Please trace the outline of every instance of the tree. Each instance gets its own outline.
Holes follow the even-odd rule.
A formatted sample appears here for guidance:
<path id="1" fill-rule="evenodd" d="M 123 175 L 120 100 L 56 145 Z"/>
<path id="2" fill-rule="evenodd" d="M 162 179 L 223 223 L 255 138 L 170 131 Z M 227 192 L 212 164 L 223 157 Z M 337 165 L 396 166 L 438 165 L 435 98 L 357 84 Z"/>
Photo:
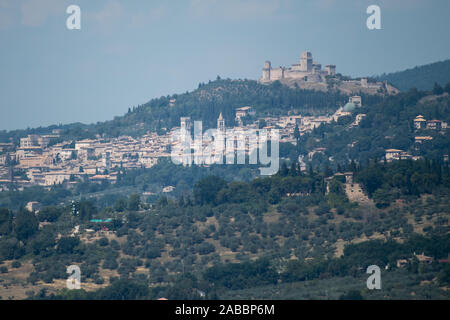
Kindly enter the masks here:
<path id="1" fill-rule="evenodd" d="M 117 199 L 114 205 L 114 210 L 118 212 L 124 212 L 127 207 L 127 203 L 126 199 L 122 198 L 118 198 L 120 199 Z"/>
<path id="2" fill-rule="evenodd" d="M 36 237 L 32 240 L 31 245 L 31 249 L 32 247 L 33 254 L 37 255 L 43 252 L 48 252 L 53 251 L 53 249 L 56 243 L 55 240 L 55 236 L 52 232 L 47 229 L 44 229 L 38 233 Z"/>
<path id="3" fill-rule="evenodd" d="M 329 166 L 330 165 L 326 164 L 324 172 L 324 177 L 331 177 L 333 175 L 333 171 L 332 170 Z"/>
<path id="4" fill-rule="evenodd" d="M 92 218 L 97 212 L 97 210 L 93 203 L 89 201 L 83 201 L 79 203 L 79 205 L 80 219 L 84 221 L 92 219 Z"/>
<path id="5" fill-rule="evenodd" d="M 71 237 L 63 237 L 58 241 L 57 248 L 58 253 L 65 254 L 69 254 L 73 253 L 74 249 L 80 244 L 80 242 L 79 238 Z"/>
<path id="6" fill-rule="evenodd" d="M 450 82 L 447 82 L 445 86 L 444 90 L 446 93 L 450 94 Z"/>
<path id="7" fill-rule="evenodd" d="M 140 196 L 137 194 L 133 194 L 129 197 L 128 204 L 128 209 L 132 211 L 138 211 L 141 203 Z"/>
<path id="8" fill-rule="evenodd" d="M 111 256 L 107 256 L 103 264 L 103 268 L 105 269 L 114 270 L 118 268 L 118 264 L 115 258 L 116 257 Z"/>
<path id="9" fill-rule="evenodd" d="M 99 239 L 98 242 L 99 246 L 105 247 L 109 245 L 109 240 L 105 237 L 103 237 Z"/>
<path id="10" fill-rule="evenodd" d="M 258 123 L 258 128 L 261 129 L 265 127 L 266 125 L 267 127 L 267 124 L 265 120 L 264 119 L 260 119 Z"/>
<path id="11" fill-rule="evenodd" d="M 364 299 L 360 292 L 361 291 L 355 290 L 350 290 L 349 292 L 340 296 L 339 300 L 362 300 Z"/>
<path id="12" fill-rule="evenodd" d="M 103 289 L 99 290 L 96 294 L 94 298 L 101 300 L 140 300 L 148 297 L 149 293 L 149 289 L 147 285 L 124 279 L 122 279 L 112 283 L 111 285 Z"/>
<path id="13" fill-rule="evenodd" d="M 280 169 L 280 176 L 284 177 L 288 175 L 289 171 L 288 167 L 287 166 L 286 162 L 283 162 Z"/>
<path id="14" fill-rule="evenodd" d="M 61 216 L 62 212 L 61 208 L 53 206 L 49 207 L 46 207 L 41 210 L 38 215 L 38 217 L 39 221 L 43 222 L 44 221 L 50 222 L 54 222 Z"/>
<path id="15" fill-rule="evenodd" d="M 296 161 L 292 161 L 291 165 L 291 169 L 290 167 L 289 172 L 290 176 L 296 176 L 298 174 L 297 169 L 298 168 L 297 163 Z"/>
<path id="16" fill-rule="evenodd" d="M 294 130 L 294 137 L 296 140 L 298 145 L 298 141 L 300 138 L 300 133 L 297 123 Z"/>
<path id="17" fill-rule="evenodd" d="M 8 260 L 20 258 L 24 253 L 24 249 L 16 238 L 11 237 L 11 238 L 2 239 L 1 241 L 0 250 L 0 261 L 3 260 Z"/>
<path id="18" fill-rule="evenodd" d="M 203 243 L 199 245 L 197 249 L 199 254 L 201 255 L 205 255 L 211 253 L 215 251 L 215 246 L 208 242 L 203 242 Z"/>
<path id="19" fill-rule="evenodd" d="M 150 259 L 154 259 L 160 257 L 161 255 L 161 249 L 157 247 L 150 247 L 148 248 L 147 249 L 145 253 L 146 257 L 146 258 Z"/>
<path id="20" fill-rule="evenodd" d="M 12 230 L 12 217 L 13 219 L 12 212 L 5 208 L 1 208 L 3 209 L 0 209 L 0 235 L 5 235 L 9 234 Z"/>
<path id="21" fill-rule="evenodd" d="M 18 212 L 15 221 L 15 230 L 18 240 L 26 240 L 36 233 L 38 229 L 38 221 L 33 213 L 26 210 L 22 210 Z"/>
<path id="22" fill-rule="evenodd" d="M 210 176 L 203 179 L 198 182 L 194 187 L 193 194 L 194 192 L 194 198 L 197 203 L 201 205 L 211 203 L 216 203 L 216 197 L 220 190 L 226 186 L 226 181 L 216 176 Z"/>
<path id="23" fill-rule="evenodd" d="M 442 87 L 436 82 L 435 83 L 433 89 L 433 94 L 438 95 L 444 94 L 443 93 L 444 91 Z"/>
<path id="24" fill-rule="evenodd" d="M 447 262 L 443 267 L 438 276 L 438 280 L 441 285 L 446 285 L 450 284 L 450 266 Z"/>
<path id="25" fill-rule="evenodd" d="M 390 202 L 391 202 L 394 200 L 392 195 L 387 190 L 383 189 L 377 189 L 373 194 L 373 199 L 376 204 L 377 207 L 380 208 L 385 208 L 389 206 Z"/>

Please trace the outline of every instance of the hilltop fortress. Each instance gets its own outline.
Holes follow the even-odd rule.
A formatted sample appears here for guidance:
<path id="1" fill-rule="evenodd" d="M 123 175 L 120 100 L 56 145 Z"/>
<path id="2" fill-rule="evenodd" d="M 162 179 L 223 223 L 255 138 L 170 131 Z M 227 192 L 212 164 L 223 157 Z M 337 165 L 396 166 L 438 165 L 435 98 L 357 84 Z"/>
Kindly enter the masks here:
<path id="1" fill-rule="evenodd" d="M 307 51 L 301 53 L 300 64 L 294 64 L 290 67 L 284 67 L 272 68 L 270 60 L 265 62 L 262 72 L 262 77 L 260 78 L 260 82 L 269 82 L 286 79 L 293 79 L 302 80 L 310 82 L 324 82 L 327 76 L 336 76 L 336 65 L 326 65 L 324 70 L 322 70 L 322 65 L 313 61 L 312 53 Z"/>
<path id="2" fill-rule="evenodd" d="M 258 82 L 265 84 L 269 84 L 275 81 L 279 81 L 289 86 L 296 86 L 302 89 L 317 90 L 324 91 L 335 90 L 351 95 L 363 93 L 370 94 L 396 94 L 400 91 L 386 82 L 376 82 L 367 78 L 351 79 L 336 73 L 336 65 L 326 65 L 323 70 L 320 63 L 313 61 L 313 57 L 311 52 L 306 51 L 301 54 L 300 63 L 291 65 L 291 67 L 284 67 L 272 68 L 270 61 L 266 61 L 262 70 L 262 75 Z"/>

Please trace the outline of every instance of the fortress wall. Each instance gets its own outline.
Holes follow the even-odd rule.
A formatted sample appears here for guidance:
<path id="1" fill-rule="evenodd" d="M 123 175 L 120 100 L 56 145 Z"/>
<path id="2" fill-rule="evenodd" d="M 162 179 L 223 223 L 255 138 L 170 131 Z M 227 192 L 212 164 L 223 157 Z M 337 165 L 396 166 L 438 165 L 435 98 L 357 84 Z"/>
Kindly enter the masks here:
<path id="1" fill-rule="evenodd" d="M 271 76 L 270 75 L 270 70 L 268 69 L 264 69 L 262 75 L 262 80 L 270 80 Z"/>
<path id="2" fill-rule="evenodd" d="M 305 72 L 293 71 L 287 71 L 285 75 L 286 78 L 295 79 L 301 79 L 308 75 L 309 74 Z"/>
<path id="3" fill-rule="evenodd" d="M 275 80 L 282 79 L 282 76 L 283 72 L 282 68 L 274 68 L 276 69 L 271 69 L 271 80 Z"/>

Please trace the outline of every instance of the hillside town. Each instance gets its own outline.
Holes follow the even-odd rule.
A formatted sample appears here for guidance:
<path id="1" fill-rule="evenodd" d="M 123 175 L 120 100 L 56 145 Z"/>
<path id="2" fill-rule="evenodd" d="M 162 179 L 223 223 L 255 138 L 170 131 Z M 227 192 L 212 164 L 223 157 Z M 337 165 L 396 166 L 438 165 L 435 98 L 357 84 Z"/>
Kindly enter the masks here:
<path id="1" fill-rule="evenodd" d="M 48 187 L 64 183 L 68 187 L 80 181 L 87 181 L 95 183 L 116 183 L 119 169 L 128 169 L 149 168 L 155 165 L 160 158 L 168 158 L 171 154 L 171 149 L 178 143 L 171 140 L 172 135 L 180 127 L 175 127 L 162 135 L 152 132 L 137 138 L 129 136 L 123 136 L 116 138 L 103 138 L 89 139 L 77 141 L 67 141 L 53 144 L 52 140 L 61 137 L 58 129 L 47 135 L 30 135 L 20 139 L 20 145 L 16 146 L 11 143 L 0 144 L 0 190 L 7 190 L 12 183 L 20 189 L 26 187 L 38 185 Z M 255 110 L 251 105 L 235 109 L 235 131 L 246 130 L 265 129 L 269 131 L 273 129 L 279 129 L 279 142 L 296 144 L 295 130 L 301 136 L 324 124 L 328 124 L 341 118 L 356 115 L 349 128 L 358 126 L 366 114 L 357 111 L 362 107 L 361 96 L 351 96 L 347 104 L 338 108 L 334 114 L 318 116 L 291 115 L 276 117 L 268 117 L 257 119 Z M 431 136 L 421 134 L 424 129 L 439 131 L 447 129 L 447 124 L 439 120 L 426 120 L 419 114 L 414 120 L 416 147 L 433 139 Z M 386 161 L 412 158 L 411 154 L 405 151 L 396 149 L 386 149 Z M 318 152 L 324 152 L 323 148 L 317 148 L 309 153 L 307 157 L 298 157 L 302 169 L 306 169 L 306 162 L 312 159 L 313 155 Z M 179 126 L 190 129 L 192 120 L 188 117 L 183 117 Z M 221 113 L 217 122 L 217 128 L 225 131 L 226 125 Z M 247 154 L 253 150 L 251 146 L 245 145 Z M 252 119 L 244 124 L 244 119 Z"/>
<path id="2" fill-rule="evenodd" d="M 138 168 L 148 168 L 154 165 L 159 157 L 168 157 L 167 149 L 169 142 L 169 135 L 159 136 L 154 132 L 136 139 L 128 136 L 108 139 L 104 138 L 82 140 L 73 142 L 69 141 L 51 145 L 51 140 L 58 137 L 58 131 L 52 134 L 43 136 L 31 135 L 20 139 L 20 144 L 14 151 L 14 146 L 10 144 L 2 145 L 5 150 L 13 149 L 13 152 L 6 152 L 0 156 L 0 189 L 6 190 L 9 183 L 14 183 L 21 187 L 34 186 L 32 185 L 49 186 L 65 183 L 69 185 L 76 183 L 78 179 L 101 183 L 105 181 L 115 183 L 118 173 L 110 169 L 115 168 L 133 169 Z"/>

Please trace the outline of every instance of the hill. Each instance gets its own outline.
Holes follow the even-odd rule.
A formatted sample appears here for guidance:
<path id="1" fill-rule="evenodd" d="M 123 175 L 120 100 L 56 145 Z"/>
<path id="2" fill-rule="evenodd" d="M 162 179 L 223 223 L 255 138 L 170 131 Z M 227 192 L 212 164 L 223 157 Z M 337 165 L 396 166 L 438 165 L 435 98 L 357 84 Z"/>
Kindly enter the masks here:
<path id="1" fill-rule="evenodd" d="M 56 129 L 60 129 L 62 139 L 73 140 L 93 138 L 97 135 L 103 135 L 114 137 L 121 135 L 129 135 L 134 136 L 143 134 L 149 131 L 164 131 L 178 125 L 180 117 L 189 116 L 194 120 L 202 120 L 205 127 L 215 126 L 215 121 L 221 111 L 232 126 L 236 108 L 251 105 L 257 110 L 257 117 L 284 114 L 294 110 L 305 115 L 334 112 L 338 106 L 347 103 L 348 95 L 354 92 L 343 87 L 338 83 L 350 78 L 344 77 L 336 83 L 329 83 L 322 88 L 308 86 L 304 87 L 289 83 L 274 82 L 269 85 L 265 85 L 253 80 L 239 80 L 223 79 L 219 77 L 214 81 L 199 84 L 196 90 L 180 94 L 174 94 L 153 99 L 142 105 L 130 107 L 125 115 L 116 117 L 112 120 L 90 124 L 77 123 L 10 131 L 0 131 L 0 142 L 9 142 L 11 137 L 17 144 L 19 137 L 24 137 L 28 134 L 48 134 Z M 435 82 L 444 85 L 450 81 L 450 60 L 434 63 L 399 72 L 384 74 L 371 80 L 383 81 L 385 80 L 401 90 L 407 90 L 414 87 L 420 90 L 431 90 Z M 361 93 L 365 102 L 369 99 L 376 99 L 375 95 Z"/>
<path id="2" fill-rule="evenodd" d="M 344 104 L 348 99 L 346 95 L 336 92 L 329 93 L 288 87 L 277 81 L 269 85 L 264 85 L 252 80 L 234 80 L 217 78 L 217 80 L 199 84 L 198 88 L 194 91 L 155 98 L 145 104 L 130 108 L 124 116 L 116 117 L 112 120 L 89 125 L 81 124 L 74 124 L 8 132 L 0 130 L 0 142 L 7 142 L 11 137 L 17 143 L 19 138 L 31 134 L 47 134 L 56 129 L 61 129 L 61 138 L 67 140 L 75 140 L 93 138 L 97 135 L 104 135 L 112 137 L 123 135 L 137 136 L 150 131 L 162 132 L 175 126 L 179 126 L 180 117 L 190 116 L 194 120 L 202 120 L 204 128 L 215 126 L 219 113 L 223 113 L 228 125 L 232 125 L 235 118 L 235 109 L 241 107 L 250 105 L 254 107 L 258 116 L 286 114 L 290 111 L 295 110 L 304 114 L 322 114 L 335 111 L 340 104 Z"/>
<path id="3" fill-rule="evenodd" d="M 375 77 L 379 81 L 384 81 L 386 80 L 397 88 L 403 91 L 406 91 L 414 87 L 420 90 L 431 90 L 435 82 L 436 82 L 442 86 L 450 81 L 450 59 L 416 67 L 407 70 L 385 74 Z"/>
<path id="4" fill-rule="evenodd" d="M 56 292 L 59 298 L 76 298 L 113 299 L 122 295 L 121 291 L 140 282 L 139 297 L 153 299 L 161 295 L 173 299 L 199 298 L 197 289 L 207 293 L 208 298 L 236 296 L 239 290 L 252 290 L 251 295 L 259 294 L 257 287 L 270 286 L 263 298 L 269 298 L 274 291 L 295 283 L 322 279 L 334 284 L 332 293 L 336 298 L 351 288 L 338 284 L 342 277 L 353 279 L 361 291 L 364 287 L 365 268 L 372 264 L 402 272 L 403 277 L 390 277 L 392 281 L 383 295 L 404 299 L 410 298 L 413 290 L 420 296 L 427 293 L 430 298 L 442 298 L 449 281 L 449 272 L 444 264 L 428 264 L 418 261 L 414 253 L 423 252 L 434 259 L 446 259 L 450 245 L 448 231 L 448 197 L 450 184 L 448 164 L 431 165 L 425 161 L 417 164 L 406 162 L 395 164 L 372 164 L 364 168 L 354 168 L 354 176 L 366 190 L 372 187 L 403 197 L 404 204 L 394 202 L 386 208 L 365 207 L 349 201 L 344 187 L 351 183 L 341 174 L 310 172 L 306 174 L 299 172 L 298 167 L 283 167 L 278 175 L 249 182 L 227 182 L 217 177 L 210 176 L 196 183 L 192 194 L 173 201 L 163 197 L 151 208 L 144 209 L 138 198 L 133 196 L 99 212 L 88 200 L 78 203 L 78 214 L 73 216 L 71 207 L 46 207 L 37 215 L 21 210 L 15 213 L 5 209 L 0 210 L 0 280 L 4 283 L 0 295 L 7 297 L 20 292 L 46 288 L 48 293 Z M 66 267 L 72 264 L 80 265 L 84 292 L 56 291 L 65 287 Z M 384 173 L 406 183 L 397 188 L 388 181 L 383 185 L 373 186 L 366 181 L 367 176 Z M 415 170 L 424 177 L 429 176 L 426 182 L 408 178 L 410 170 Z M 406 259 L 406 268 L 396 266 L 398 259 Z M 311 293 L 310 298 L 321 298 L 321 292 Z M 429 286 L 422 288 L 421 280 L 429 280 Z M 364 292 L 366 298 L 383 298 Z M 96 222 L 107 218 L 112 220 L 107 223 Z M 394 294 L 398 287 L 404 288 L 401 293 Z M 123 298 L 139 298 L 129 295 L 133 288 Z M 283 292 L 283 298 L 293 293 Z M 434 179 L 432 175 L 440 175 L 440 179 Z M 342 170 L 352 170 L 351 166 Z"/>
<path id="5" fill-rule="evenodd" d="M 296 110 L 303 113 L 318 114 L 333 111 L 337 108 L 337 105 L 346 101 L 347 97 L 339 93 L 328 93 L 287 87 L 278 82 L 268 85 L 264 85 L 252 80 L 234 80 L 217 78 L 219 79 L 205 83 L 200 83 L 197 89 L 193 91 L 154 99 L 143 105 L 131 108 L 127 114 L 114 120 L 96 125 L 96 130 L 114 136 L 119 133 L 126 134 L 137 134 L 151 130 L 159 131 L 179 125 L 180 117 L 188 116 L 195 120 L 202 120 L 204 128 L 215 127 L 217 118 L 221 112 L 227 121 L 227 125 L 233 125 L 236 108 L 250 105 L 254 107 L 258 116 L 287 114 L 289 111 Z"/>
<path id="6" fill-rule="evenodd" d="M 387 149 L 399 149 L 418 157 L 427 157 L 431 159 L 442 159 L 450 153 L 450 138 L 448 134 L 448 129 L 438 130 L 427 129 L 415 130 L 414 125 L 414 119 L 419 115 L 423 115 L 427 120 L 435 119 L 450 123 L 450 97 L 447 92 L 437 95 L 421 91 L 411 90 L 373 103 L 366 103 L 362 108 L 355 110 L 351 116 L 341 118 L 336 122 L 320 126 L 311 132 L 300 137 L 297 151 L 306 158 L 309 153 L 320 148 L 323 152 L 316 152 L 310 159 L 314 167 L 336 166 L 340 163 L 346 163 L 351 159 L 359 163 L 363 163 L 368 159 L 383 159 Z M 432 138 L 425 143 L 418 143 L 415 138 L 419 136 L 427 136 Z M 353 125 L 357 113 L 365 115 L 357 127 Z"/>
<path id="7" fill-rule="evenodd" d="M 0 296 L 7 297 L 106 299 L 154 299 L 162 296 L 172 299 L 199 298 L 198 291 L 205 292 L 208 298 L 308 298 L 313 299 L 349 297 L 352 290 L 367 299 L 428 297 L 448 299 L 450 272 L 448 265 L 435 260 L 447 258 L 450 242 L 448 221 L 450 185 L 449 163 L 441 160 L 450 152 L 448 130 L 414 129 L 413 120 L 420 113 L 426 118 L 450 122 L 450 97 L 447 90 L 439 94 L 412 90 L 392 96 L 363 96 L 364 105 L 346 118 L 321 126 L 299 138 L 298 145 L 282 145 L 280 153 L 293 153 L 292 164 L 283 163 L 278 174 L 270 177 L 254 179 L 250 167 L 215 168 L 175 168 L 173 164 L 161 163 L 153 168 L 120 173 L 118 188 L 134 187 L 134 192 L 157 189 L 168 183 L 183 191 L 172 197 L 162 196 L 147 204 L 137 195 L 105 195 L 97 202 L 78 188 L 93 192 L 111 191 L 108 186 L 81 184 L 73 190 L 81 195 L 72 205 L 59 204 L 62 198 L 74 196 L 56 185 L 42 198 L 43 209 L 36 215 L 24 210 L 20 204 L 40 190 L 19 191 L 0 197 L 0 223 Z M 306 112 L 324 112 L 346 97 L 339 94 L 308 91 L 286 87 L 277 82 L 265 87 L 253 81 L 219 80 L 201 85 L 194 92 L 156 99 L 109 123 L 86 126 L 83 134 L 116 134 L 128 132 L 135 134 L 157 123 L 159 131 L 183 114 L 214 123 L 217 112 L 231 113 L 237 105 L 253 104 L 259 115 L 290 111 L 294 107 Z M 383 281 L 390 279 L 382 294 L 365 290 L 365 269 L 374 263 L 383 269 Z M 83 291 L 65 291 L 66 266 L 78 264 L 82 271 Z M 381 162 L 387 148 L 398 148 L 425 159 Z M 301 171 L 296 159 L 299 154 L 305 156 L 320 148 L 310 159 L 307 172 Z M 417 145 L 413 140 L 418 134 L 433 137 L 428 144 Z M 415 253 L 424 253 L 437 263 L 430 264 L 421 261 Z M 360 111 L 366 115 L 356 127 L 351 124 Z M 406 265 L 397 266 L 399 259 Z"/>

